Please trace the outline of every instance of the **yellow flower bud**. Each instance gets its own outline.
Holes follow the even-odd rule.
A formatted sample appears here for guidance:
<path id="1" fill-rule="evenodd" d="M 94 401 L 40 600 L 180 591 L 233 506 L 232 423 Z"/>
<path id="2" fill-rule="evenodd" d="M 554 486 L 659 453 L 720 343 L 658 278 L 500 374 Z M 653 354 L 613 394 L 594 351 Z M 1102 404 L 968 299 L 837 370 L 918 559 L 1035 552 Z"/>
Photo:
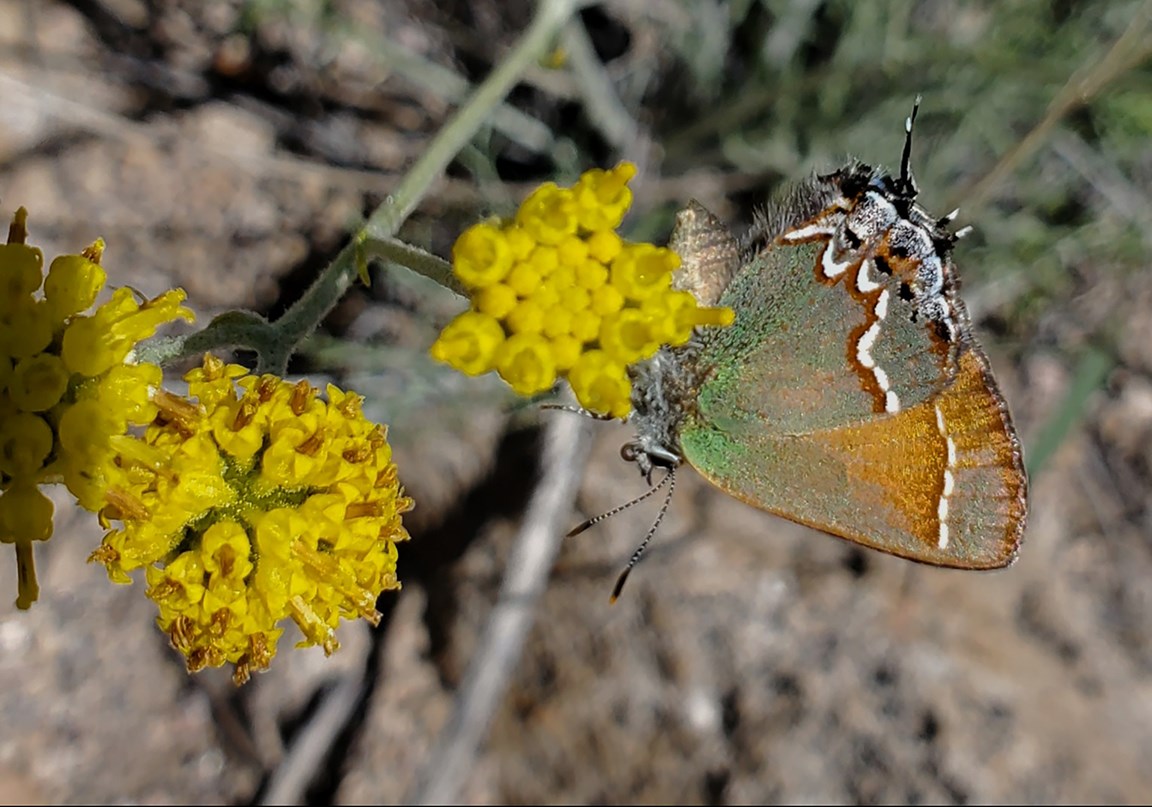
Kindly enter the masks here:
<path id="1" fill-rule="evenodd" d="M 567 236 L 575 234 L 579 223 L 575 201 L 570 190 L 558 188 L 554 183 L 546 183 L 534 191 L 521 205 L 516 215 L 516 223 L 541 244 L 552 245 L 560 243 Z"/>
<path id="2" fill-rule="evenodd" d="M 632 201 L 632 193 L 626 183 L 636 174 L 636 165 L 624 161 L 609 171 L 595 169 L 585 173 L 575 185 L 573 191 L 579 213 L 580 225 L 590 231 L 613 230 L 620 225 Z"/>
<path id="3" fill-rule="evenodd" d="M 431 348 L 431 355 L 438 360 L 445 362 L 469 375 L 478 375 L 493 369 L 493 357 L 504 340 L 504 331 L 495 318 L 478 312 L 464 312 L 448 325 Z"/>
<path id="4" fill-rule="evenodd" d="M 53 260 L 47 277 L 44 282 L 44 294 L 50 306 L 52 319 L 57 322 L 62 322 L 68 317 L 85 310 L 93 305 L 106 280 L 106 274 L 102 267 L 83 255 L 62 255 Z"/>
<path id="5" fill-rule="evenodd" d="M 568 379 L 581 406 L 592 411 L 607 413 L 615 417 L 624 417 L 631 408 L 631 385 L 623 365 L 615 361 L 604 352 L 593 350 L 583 354 L 569 372 Z"/>
<path id="6" fill-rule="evenodd" d="M 20 360 L 16 365 L 8 382 L 8 394 L 17 407 L 28 412 L 41 412 L 50 409 L 60 401 L 67 389 L 70 375 L 60 357 L 44 353 Z"/>
<path id="7" fill-rule="evenodd" d="M 41 416 L 25 412 L 7 413 L 0 421 L 0 470 L 11 477 L 28 478 L 40 470 L 53 448 L 54 437 L 51 426 Z"/>
<path id="8" fill-rule="evenodd" d="M 556 381 L 556 364 L 547 342 L 539 336 L 524 334 L 516 334 L 505 341 L 498 350 L 496 361 L 499 374 L 519 395 L 531 395 L 549 389 Z"/>
<path id="9" fill-rule="evenodd" d="M 482 223 L 473 226 L 464 232 L 456 242 L 452 250 L 454 272 L 464 285 L 470 288 L 481 288 L 501 281 L 511 268 L 514 260 L 513 253 L 507 239 L 500 229 L 489 223 Z"/>

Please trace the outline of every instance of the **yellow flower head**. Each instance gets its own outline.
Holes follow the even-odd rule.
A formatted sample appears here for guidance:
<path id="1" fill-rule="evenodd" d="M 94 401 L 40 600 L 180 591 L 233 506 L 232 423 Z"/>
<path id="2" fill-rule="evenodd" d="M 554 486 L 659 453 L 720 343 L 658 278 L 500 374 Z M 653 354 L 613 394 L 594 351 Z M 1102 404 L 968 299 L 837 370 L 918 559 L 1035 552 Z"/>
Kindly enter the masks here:
<path id="1" fill-rule="evenodd" d="M 191 319 L 191 312 L 181 305 L 185 293 L 174 289 L 152 300 L 139 301 L 132 290 L 118 289 L 109 301 L 88 314 L 107 278 L 100 264 L 105 243 L 99 240 L 79 254 L 61 256 L 52 261 L 45 278 L 42 250 L 27 244 L 27 212 L 22 207 L 15 213 L 6 244 L 0 244 L 0 542 L 15 544 L 19 579 L 17 605 L 25 609 L 38 598 L 31 542 L 51 537 L 53 506 L 38 486 L 62 480 L 83 506 L 95 511 L 103 506 L 107 482 L 105 470 L 112 456 L 112 441 L 133 425 L 143 425 L 156 416 L 150 393 L 160 383 L 161 371 L 155 365 L 131 363 L 131 352 L 138 342 L 152 335 L 158 326 L 177 318 Z"/>
<path id="2" fill-rule="evenodd" d="M 304 635 L 303 645 L 320 645 L 329 655 L 339 647 L 334 632 L 340 620 L 361 617 L 377 624 L 376 598 L 383 590 L 396 589 L 396 543 L 408 539 L 400 517 L 413 505 L 401 490 L 384 428 L 364 419 L 360 397 L 328 385 L 326 402 L 306 381 L 293 384 L 271 375 L 255 376 L 208 355 L 202 367 L 187 374 L 192 401 L 162 392 L 154 396 L 157 414 L 141 437 L 123 436 L 115 441 L 116 455 L 105 471 L 112 476 L 101 515 L 105 523 L 119 522 L 91 558 L 105 564 L 113 581 L 129 582 L 127 571 L 145 567 L 149 596 L 159 607 L 158 624 L 186 659 L 189 671 L 232 663 L 236 682 L 243 683 L 252 671 L 266 668 L 275 653 L 283 619 L 291 617 Z"/>
<path id="3" fill-rule="evenodd" d="M 691 294 L 671 290 L 672 275 L 681 262 L 677 254 L 663 247 L 623 241 L 616 232 L 631 204 L 632 194 L 627 184 L 637 171 L 631 163 L 622 163 L 612 170 L 588 170 L 571 189 L 546 183 L 525 199 L 512 221 L 479 223 L 462 233 L 453 249 L 454 273 L 471 295 L 471 309 L 449 323 L 431 349 L 431 356 L 473 376 L 494 370 L 519 393 L 527 396 L 551 389 L 558 377 L 567 377 L 582 407 L 591 411 L 625 419 L 631 411 L 631 386 L 627 366 L 652 357 L 661 346 L 687 343 L 695 327 L 731 324 L 733 316 L 728 308 L 700 308 Z"/>

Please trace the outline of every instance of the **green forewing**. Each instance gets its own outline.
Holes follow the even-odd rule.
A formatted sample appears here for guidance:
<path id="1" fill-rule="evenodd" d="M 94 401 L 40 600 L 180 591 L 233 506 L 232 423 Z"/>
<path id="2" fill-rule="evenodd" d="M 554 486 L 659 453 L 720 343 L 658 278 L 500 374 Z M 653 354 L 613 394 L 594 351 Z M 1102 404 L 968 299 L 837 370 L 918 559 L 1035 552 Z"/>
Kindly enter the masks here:
<path id="1" fill-rule="evenodd" d="M 869 420 L 885 414 L 882 397 L 870 369 L 859 365 L 857 350 L 860 336 L 876 319 L 877 293 L 868 296 L 855 293 L 857 268 L 850 269 L 833 282 L 818 274 L 824 242 L 816 241 L 787 247 L 771 246 L 745 265 L 721 298 L 721 304 L 732 307 L 737 317 L 732 327 L 707 331 L 698 358 L 711 372 L 699 391 L 700 418 L 725 430 L 795 434 Z M 887 297 L 885 317 L 870 352 L 878 365 L 885 370 L 902 408 L 909 408 L 939 392 L 955 374 L 956 345 L 948 346 L 936 339 L 930 323 L 913 321 L 913 304 L 899 295 L 899 280 L 874 274 L 875 279 L 884 280 Z"/>

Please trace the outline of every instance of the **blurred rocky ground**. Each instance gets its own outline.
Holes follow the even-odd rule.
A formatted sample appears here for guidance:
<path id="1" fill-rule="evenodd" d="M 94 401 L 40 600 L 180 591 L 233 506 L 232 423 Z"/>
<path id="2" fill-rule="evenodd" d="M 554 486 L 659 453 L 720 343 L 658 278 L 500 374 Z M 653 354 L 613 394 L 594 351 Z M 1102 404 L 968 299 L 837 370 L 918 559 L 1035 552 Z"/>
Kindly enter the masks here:
<path id="1" fill-rule="evenodd" d="M 926 93 L 917 150 L 926 205 L 942 212 L 975 189 L 961 216 L 978 230 L 956 253 L 981 333 L 1034 465 L 1029 533 L 1018 564 L 998 574 L 940 571 L 872 553 L 750 509 L 686 472 L 656 541 L 615 607 L 607 601 L 617 572 L 653 519 L 655 507 L 636 506 L 563 545 L 523 656 L 460 798 L 469 803 L 671 802 L 702 803 L 1145 803 L 1152 798 L 1152 274 L 1147 268 L 1152 72 L 1140 59 L 1062 120 L 990 191 L 977 182 L 1037 124 L 1072 70 L 1101 56 L 1150 5 L 1021 3 L 1015 10 L 922 1 L 892 13 L 881 3 L 606 3 L 581 18 L 597 56 L 644 137 L 620 147 L 569 74 L 540 68 L 513 95 L 501 119 L 434 189 L 403 235 L 444 256 L 462 226 L 517 199 L 534 183 L 625 156 L 638 161 L 636 237 L 666 234 L 673 205 L 693 195 L 735 220 L 773 183 L 852 153 L 871 162 L 896 162 L 910 98 Z M 450 309 L 417 282 L 381 276 L 370 290 L 353 290 L 324 326 L 337 341 L 305 353 L 296 369 L 351 383 L 389 423 L 404 481 L 418 505 L 402 555 L 403 592 L 382 598 L 383 628 L 345 627 L 335 657 L 283 647 L 271 670 L 237 691 L 222 670 L 189 677 L 158 631 L 142 586 L 116 587 L 84 559 L 100 540 L 99 527 L 58 492 L 56 537 L 38 550 L 42 600 L 28 613 L 14 611 L 14 559 L 0 553 L 0 803 L 257 803 L 274 791 L 317 803 L 394 803 L 404 799 L 446 718 L 498 591 L 510 546 L 537 475 L 538 413 L 511 409 L 499 385 L 437 372 L 421 356 Z M 0 1 L 0 200 L 5 214 L 27 205 L 33 239 L 50 255 L 105 237 L 110 280 L 152 294 L 179 284 L 203 321 L 230 306 L 279 313 L 343 244 L 348 228 L 380 201 L 450 113 L 460 85 L 481 78 L 531 16 L 527 3 L 324 2 Z M 644 492 L 643 480 L 617 454 L 628 427 L 601 423 L 571 523 Z M 329 707 L 351 692 L 357 700 L 342 712 Z M 336 713 L 339 730 L 315 729 Z"/>

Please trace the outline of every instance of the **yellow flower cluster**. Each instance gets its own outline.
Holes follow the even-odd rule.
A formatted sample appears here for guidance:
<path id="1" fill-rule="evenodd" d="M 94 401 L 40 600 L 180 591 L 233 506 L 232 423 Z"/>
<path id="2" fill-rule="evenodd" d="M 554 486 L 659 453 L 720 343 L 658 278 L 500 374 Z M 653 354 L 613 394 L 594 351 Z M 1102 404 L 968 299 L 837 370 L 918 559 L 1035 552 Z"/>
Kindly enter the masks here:
<path id="1" fill-rule="evenodd" d="M 131 352 L 137 342 L 154 334 L 157 326 L 180 317 L 191 320 L 191 312 L 182 306 L 184 291 L 172 290 L 152 300 L 140 301 L 130 289 L 119 289 L 92 314 L 80 313 L 92 307 L 107 278 L 100 264 L 104 243 L 98 241 L 78 255 L 63 255 L 53 260 L 45 278 L 42 250 L 26 243 L 27 212 L 21 207 L 14 216 L 6 244 L 0 245 L 0 542 L 15 544 L 19 578 L 17 606 L 25 610 L 39 597 L 31 543 L 51 537 L 53 506 L 38 485 L 63 480 L 84 507 L 95 511 L 102 506 L 106 480 L 102 472 L 112 455 L 111 441 L 131 424 L 146 424 L 155 414 L 149 391 L 161 381 L 161 370 L 152 364 L 131 364 Z"/>
<path id="2" fill-rule="evenodd" d="M 680 345 L 687 342 L 696 326 L 732 324 L 733 314 L 729 308 L 701 308 L 690 292 L 672 290 L 672 274 L 679 266 L 679 257 L 669 249 L 624 241 L 616 232 L 633 198 L 627 184 L 637 169 L 628 162 L 611 169 L 586 171 L 571 189 L 544 184 L 524 201 L 512 221 L 478 223 L 461 234 L 453 249 L 453 272 L 469 292 L 472 306 L 447 325 L 430 350 L 433 357 L 473 376 L 494 370 L 522 396 L 549 390 L 558 377 L 566 377 L 584 409 L 624 419 L 631 410 L 631 385 L 626 366 L 653 356 L 662 345 Z"/>
<path id="3" fill-rule="evenodd" d="M 159 413 L 141 437 L 124 436 L 115 440 L 117 456 L 101 519 L 122 524 L 108 534 L 92 558 L 105 564 L 113 581 L 130 582 L 126 572 L 145 566 L 149 597 L 159 605 L 158 624 L 186 659 L 189 671 L 232 663 L 237 684 L 269 664 L 282 631 L 276 624 L 290 616 L 304 635 L 302 646 L 319 645 L 329 654 L 339 647 L 334 633 L 340 619 L 362 617 L 377 624 L 376 598 L 384 589 L 397 589 L 395 543 L 409 538 L 400 518 L 413 504 L 402 493 L 384 427 L 368 422 L 361 412 L 361 397 L 329 385 L 325 402 L 307 382 L 292 384 L 272 375 L 255 376 L 211 356 L 186 376 L 194 402 L 161 392 L 154 396 Z"/>

